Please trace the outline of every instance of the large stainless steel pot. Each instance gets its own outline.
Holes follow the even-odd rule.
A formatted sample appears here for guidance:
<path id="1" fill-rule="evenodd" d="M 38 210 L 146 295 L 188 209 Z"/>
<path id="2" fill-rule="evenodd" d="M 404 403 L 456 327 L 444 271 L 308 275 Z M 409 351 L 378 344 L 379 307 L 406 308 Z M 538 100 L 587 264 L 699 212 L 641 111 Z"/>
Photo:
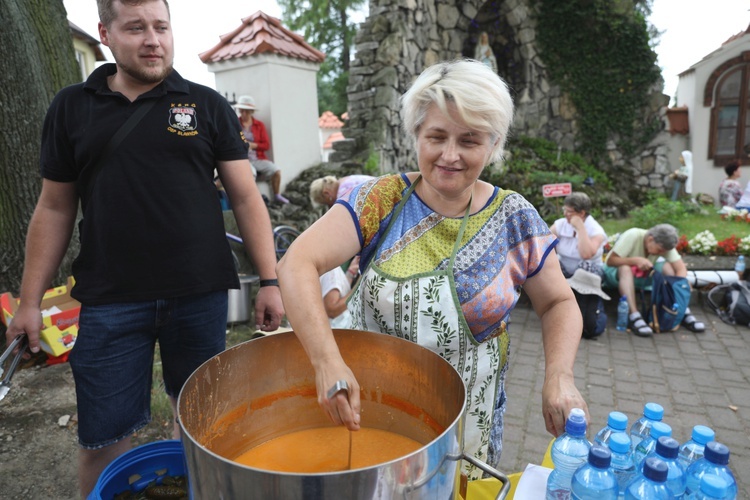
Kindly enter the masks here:
<path id="1" fill-rule="evenodd" d="M 381 499 L 402 498 L 447 499 L 454 498 L 462 457 L 504 482 L 501 499 L 509 486 L 506 476 L 461 453 L 466 394 L 463 382 L 451 365 L 438 355 L 411 342 L 381 334 L 351 330 L 333 330 L 343 357 L 362 386 L 362 425 L 402 434 L 425 444 L 419 450 L 393 461 L 371 467 L 340 472 L 309 474 L 294 474 L 255 469 L 230 460 L 249 448 L 293 431 L 332 425 L 318 405 L 313 368 L 293 332 L 260 338 L 236 346 L 208 360 L 190 376 L 179 397 L 178 412 L 192 493 L 195 499 Z M 289 449 L 289 461 L 295 461 L 294 449 Z"/>

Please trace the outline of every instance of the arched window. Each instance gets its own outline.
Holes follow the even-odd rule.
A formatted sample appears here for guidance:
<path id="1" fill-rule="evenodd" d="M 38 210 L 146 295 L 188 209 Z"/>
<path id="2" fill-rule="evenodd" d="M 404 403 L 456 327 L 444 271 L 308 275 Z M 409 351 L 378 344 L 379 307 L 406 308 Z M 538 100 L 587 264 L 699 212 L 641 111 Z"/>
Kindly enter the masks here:
<path id="1" fill-rule="evenodd" d="M 740 158 L 748 159 L 750 151 L 750 62 L 734 60 L 734 64 L 725 64 L 718 68 L 709 80 L 706 95 L 711 91 L 712 103 L 711 126 L 709 145 L 709 157 L 713 158 L 715 166 L 722 166 L 735 159 Z"/>

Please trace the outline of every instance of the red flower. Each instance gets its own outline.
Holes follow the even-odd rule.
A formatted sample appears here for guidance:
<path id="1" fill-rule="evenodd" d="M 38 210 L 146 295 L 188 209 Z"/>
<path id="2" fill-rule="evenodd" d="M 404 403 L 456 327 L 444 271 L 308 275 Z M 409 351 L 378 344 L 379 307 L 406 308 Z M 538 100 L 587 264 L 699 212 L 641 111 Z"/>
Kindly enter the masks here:
<path id="1" fill-rule="evenodd" d="M 737 255 L 740 243 L 740 238 L 733 235 L 728 238 L 717 243 L 717 249 L 719 254 L 728 255 Z"/>
<path id="2" fill-rule="evenodd" d="M 676 250 L 680 253 L 682 254 L 690 252 L 689 251 L 689 244 L 686 235 L 681 235 L 676 246 Z"/>

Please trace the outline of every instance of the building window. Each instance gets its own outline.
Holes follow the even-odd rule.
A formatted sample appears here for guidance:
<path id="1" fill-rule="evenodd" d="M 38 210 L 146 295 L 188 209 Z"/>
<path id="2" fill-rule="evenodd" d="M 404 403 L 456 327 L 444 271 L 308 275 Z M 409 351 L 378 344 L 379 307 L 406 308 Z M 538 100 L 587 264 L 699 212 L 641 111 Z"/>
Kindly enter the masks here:
<path id="1" fill-rule="evenodd" d="M 710 136 L 709 141 L 709 158 L 713 159 L 715 166 L 723 166 L 732 160 L 739 159 L 747 160 L 750 156 L 750 64 L 745 57 L 724 64 L 715 71 L 707 83 L 706 97 L 712 107 Z"/>
<path id="2" fill-rule="evenodd" d="M 87 77 L 86 59 L 85 55 L 82 51 L 76 50 L 75 53 L 76 59 L 78 63 L 79 67 L 81 73 L 82 81 L 85 81 Z"/>

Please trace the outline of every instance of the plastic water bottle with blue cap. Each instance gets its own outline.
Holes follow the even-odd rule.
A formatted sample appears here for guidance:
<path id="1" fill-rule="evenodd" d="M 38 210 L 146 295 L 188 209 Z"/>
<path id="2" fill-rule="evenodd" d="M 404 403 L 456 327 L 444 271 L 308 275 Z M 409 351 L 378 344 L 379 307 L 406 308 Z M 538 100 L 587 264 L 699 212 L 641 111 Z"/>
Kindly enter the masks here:
<path id="1" fill-rule="evenodd" d="M 634 451 L 642 440 L 648 437 L 650 433 L 650 429 L 654 422 L 662 421 L 664 411 L 663 407 L 657 403 L 649 402 L 644 407 L 643 414 L 641 418 L 634 422 L 630 429 L 631 445 Z"/>
<path id="2" fill-rule="evenodd" d="M 727 494 L 728 486 L 725 480 L 716 475 L 710 474 L 705 474 L 700 481 L 700 489 L 698 492 L 685 495 L 683 498 L 687 500 L 725 500 Z"/>
<path id="3" fill-rule="evenodd" d="M 611 456 L 609 449 L 599 445 L 593 445 L 589 450 L 587 463 L 577 469 L 572 479 L 571 496 L 572 500 L 617 500 L 619 488 L 614 471 L 610 468 Z"/>
<path id="4" fill-rule="evenodd" d="M 686 469 L 689 465 L 703 457 L 706 444 L 715 439 L 715 432 L 710 428 L 703 425 L 695 425 L 692 430 L 691 439 L 682 444 L 679 449 L 678 460 Z"/>
<path id="5" fill-rule="evenodd" d="M 668 470 L 667 465 L 661 460 L 655 457 L 649 457 L 644 464 L 644 469 L 642 474 L 637 475 L 635 479 L 627 486 L 624 498 L 626 500 L 673 500 L 673 497 L 666 485 Z"/>
<path id="6" fill-rule="evenodd" d="M 586 431 L 587 427 L 584 410 L 574 407 L 566 420 L 565 432 L 556 438 L 551 448 L 551 458 L 554 465 L 553 471 L 548 475 L 546 494 L 546 500 L 567 500 L 571 498 L 571 486 L 574 473 L 580 466 L 586 463 L 591 445 L 586 438 Z"/>
<path id="7" fill-rule="evenodd" d="M 641 469 L 643 464 L 642 463 L 648 454 L 654 451 L 656 447 L 658 439 L 663 436 L 670 437 L 672 436 L 672 427 L 663 422 L 655 422 L 651 427 L 649 436 L 641 441 L 635 449 L 634 454 L 634 460 L 638 468 Z"/>
<path id="8" fill-rule="evenodd" d="M 611 454 L 611 460 L 610 467 L 614 473 L 618 483 L 619 494 L 617 499 L 623 499 L 626 487 L 636 475 L 636 469 L 632 454 L 630 438 L 625 432 L 615 432 L 609 437 L 608 444 Z"/>
<path id="9" fill-rule="evenodd" d="M 628 420 L 628 418 L 625 414 L 618 411 L 611 411 L 608 416 L 607 425 L 600 430 L 595 436 L 594 440 L 594 444 L 599 444 L 606 447 L 611 435 L 617 432 L 626 432 Z"/>
<path id="10" fill-rule="evenodd" d="M 677 460 L 679 444 L 675 439 L 667 436 L 661 436 L 658 439 L 654 450 L 647 457 L 655 457 L 661 459 L 668 466 L 667 488 L 671 491 L 675 498 L 682 498 L 686 489 L 686 470 Z"/>
<path id="11" fill-rule="evenodd" d="M 737 498 L 738 491 L 735 478 L 731 470 L 728 465 L 730 453 L 729 448 L 725 445 L 716 441 L 711 441 L 706 445 L 704 457 L 692 463 L 687 470 L 687 478 L 686 493 L 692 494 L 700 490 L 700 481 L 703 476 L 709 474 L 717 475 L 727 482 L 727 492 L 725 496 L 726 500 L 732 500 Z"/>
<path id="12" fill-rule="evenodd" d="M 619 300 L 617 308 L 617 316 L 616 329 L 619 331 L 626 331 L 627 329 L 629 314 L 629 307 L 626 296 L 622 296 Z"/>
<path id="13" fill-rule="evenodd" d="M 735 265 L 734 270 L 740 273 L 744 273 L 745 269 L 745 262 L 744 255 L 739 255 L 735 263 Z"/>

